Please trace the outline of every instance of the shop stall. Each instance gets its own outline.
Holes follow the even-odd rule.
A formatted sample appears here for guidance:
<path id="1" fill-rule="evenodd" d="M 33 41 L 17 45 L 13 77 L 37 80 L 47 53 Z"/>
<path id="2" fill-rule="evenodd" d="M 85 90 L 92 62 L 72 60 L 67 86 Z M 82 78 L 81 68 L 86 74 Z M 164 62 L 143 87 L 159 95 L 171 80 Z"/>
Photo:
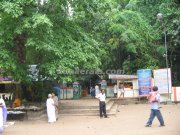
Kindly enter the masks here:
<path id="1" fill-rule="evenodd" d="M 124 89 L 125 93 L 124 92 L 124 97 L 137 97 L 139 96 L 138 85 L 138 77 L 135 75 L 118 75 L 110 74 L 109 77 L 109 79 L 111 79 L 115 82 L 116 82 L 118 88 L 119 88 L 121 83 L 122 84 L 124 85 Z M 109 87 L 109 89 L 111 88 L 111 91 L 113 91 L 112 89 L 114 88 L 112 87 Z"/>

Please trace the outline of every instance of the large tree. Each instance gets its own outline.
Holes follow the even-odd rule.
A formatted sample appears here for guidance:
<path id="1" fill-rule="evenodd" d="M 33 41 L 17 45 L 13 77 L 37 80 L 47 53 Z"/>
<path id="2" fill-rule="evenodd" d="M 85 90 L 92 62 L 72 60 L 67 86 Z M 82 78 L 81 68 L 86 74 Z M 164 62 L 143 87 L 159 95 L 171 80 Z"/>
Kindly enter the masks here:
<path id="1" fill-rule="evenodd" d="M 130 0 L 126 0 L 122 1 L 114 1 L 109 12 L 110 16 L 111 16 L 108 29 L 108 33 L 110 33 L 108 39 L 108 43 L 106 48 L 107 54 L 105 57 L 104 61 L 102 63 L 106 65 L 106 69 L 112 68 L 110 69 L 121 69 L 126 70 L 126 73 L 136 73 L 137 69 L 142 68 L 149 68 L 153 69 L 158 67 L 158 61 L 157 59 L 158 57 L 156 49 L 155 49 L 159 44 L 156 42 L 159 37 L 158 33 L 155 32 L 155 31 L 146 18 L 143 14 L 144 13 L 139 12 L 138 9 L 137 1 Z"/>
<path id="2" fill-rule="evenodd" d="M 27 1 L 25 0 L 5 1 L 5 0 L 0 2 L 0 36 L 0 45 L 1 51 L 0 56 L 2 57 L 0 61 L 0 68 L 3 69 L 3 75 L 8 74 L 21 81 L 26 80 L 27 75 L 27 71 L 28 65 L 34 64 L 38 65 L 41 75 L 55 79 L 63 78 L 63 76 L 56 71 L 64 71 L 76 68 L 92 69 L 98 67 L 100 61 L 95 52 L 99 50 L 99 44 L 93 39 L 91 35 L 85 32 L 69 13 L 70 11 L 68 8 L 71 6 L 68 1 L 64 0 L 53 0 L 43 1 L 31 0 Z"/>
<path id="3" fill-rule="evenodd" d="M 180 2 L 177 0 L 160 0 L 158 1 L 141 1 L 138 3 L 139 9 L 139 11 L 143 13 L 143 15 L 147 18 L 149 22 L 160 36 L 159 40 L 158 41 L 160 45 L 160 46 L 157 47 L 158 54 L 163 54 L 159 56 L 159 66 L 162 67 L 166 68 L 165 56 L 165 46 L 164 48 L 165 40 L 165 34 L 166 32 L 167 40 L 167 50 L 168 56 L 167 54 L 168 59 L 168 63 L 169 63 L 168 67 L 170 67 L 172 71 L 172 76 L 174 85 L 179 79 L 180 81 L 179 74 L 180 74 L 179 69 L 179 64 L 180 56 L 179 58 L 180 46 L 180 42 L 179 38 L 180 32 L 180 5 L 179 7 Z M 161 20 L 159 20 L 157 19 L 157 15 L 158 13 L 162 13 L 163 17 Z"/>
<path id="4" fill-rule="evenodd" d="M 142 1 L 134 0 L 126 0 L 122 1 L 118 0 L 114 0 L 114 2 L 111 10 L 109 13 L 112 17 L 111 19 L 112 21 L 110 25 L 109 32 L 112 35 L 108 38 L 109 42 L 109 46 L 107 46 L 107 54 L 104 61 L 102 63 L 106 65 L 106 68 L 118 68 L 126 70 L 130 73 L 136 73 L 136 70 L 140 68 L 148 68 L 152 69 L 159 68 L 166 68 L 164 55 L 165 51 L 164 40 L 164 28 L 166 28 L 167 39 L 168 51 L 168 59 L 170 64 L 169 67 L 171 67 L 174 72 L 178 71 L 177 64 L 178 64 L 177 60 L 179 59 L 178 55 L 179 41 L 179 5 L 178 7 L 179 2 L 175 0 L 146 1 L 146 0 Z M 163 22 L 158 21 L 156 15 L 160 12 L 163 14 L 164 18 L 163 17 Z"/>
<path id="5" fill-rule="evenodd" d="M 179 1 L 175 0 L 165 0 L 153 1 L 145 0 L 141 1 L 137 0 L 61 0 L 28 0 L 15 0 L 10 1 L 2 0 L 0 3 L 0 48 L 2 50 L 0 53 L 0 67 L 4 75 L 9 74 L 20 80 L 26 79 L 27 74 L 27 65 L 37 64 L 42 75 L 57 79 L 67 77 L 67 75 L 63 76 L 58 74 L 57 71 L 67 71 L 75 68 L 90 69 L 100 68 L 104 70 L 109 69 L 123 69 L 130 73 L 136 73 L 136 70 L 140 68 L 161 68 L 165 67 L 165 60 L 163 56 L 165 50 L 164 45 L 164 27 L 166 26 L 168 49 L 168 56 L 169 62 L 173 70 L 176 70 L 178 75 L 179 45 L 179 16 L 178 7 Z M 159 12 L 163 13 L 164 17 L 163 23 L 156 20 L 156 16 Z M 70 78 L 68 75 L 68 81 Z"/>

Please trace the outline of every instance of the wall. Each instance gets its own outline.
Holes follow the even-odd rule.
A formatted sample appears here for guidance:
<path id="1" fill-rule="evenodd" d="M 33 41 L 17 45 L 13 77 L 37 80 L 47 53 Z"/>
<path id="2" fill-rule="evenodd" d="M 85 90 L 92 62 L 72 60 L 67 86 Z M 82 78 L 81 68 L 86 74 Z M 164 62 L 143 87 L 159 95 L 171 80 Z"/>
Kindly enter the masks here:
<path id="1" fill-rule="evenodd" d="M 171 100 L 174 102 L 180 102 L 180 87 L 172 87 L 172 89 Z"/>
<path id="2" fill-rule="evenodd" d="M 168 99 L 168 93 L 165 94 L 161 94 L 161 100 L 160 98 L 161 102 L 165 102 L 171 100 L 169 101 L 176 102 L 180 102 L 180 87 L 172 87 L 172 93 L 170 93 L 170 99 Z"/>
<path id="3" fill-rule="evenodd" d="M 60 99 L 73 99 L 73 88 L 68 88 L 64 89 L 61 89 L 60 94 Z"/>

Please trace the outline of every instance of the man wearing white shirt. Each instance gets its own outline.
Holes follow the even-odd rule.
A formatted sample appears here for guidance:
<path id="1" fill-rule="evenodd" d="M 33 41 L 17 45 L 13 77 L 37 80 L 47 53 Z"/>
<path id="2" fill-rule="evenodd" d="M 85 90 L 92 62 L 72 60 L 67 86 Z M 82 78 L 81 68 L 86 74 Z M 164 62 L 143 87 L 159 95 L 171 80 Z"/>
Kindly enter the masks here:
<path id="1" fill-rule="evenodd" d="M 99 103 L 100 113 L 100 118 L 104 117 L 103 116 L 103 114 L 105 118 L 108 118 L 106 112 L 106 108 L 105 97 L 106 99 L 105 91 L 104 90 L 100 90 L 102 91 L 95 97 L 99 99 Z"/>

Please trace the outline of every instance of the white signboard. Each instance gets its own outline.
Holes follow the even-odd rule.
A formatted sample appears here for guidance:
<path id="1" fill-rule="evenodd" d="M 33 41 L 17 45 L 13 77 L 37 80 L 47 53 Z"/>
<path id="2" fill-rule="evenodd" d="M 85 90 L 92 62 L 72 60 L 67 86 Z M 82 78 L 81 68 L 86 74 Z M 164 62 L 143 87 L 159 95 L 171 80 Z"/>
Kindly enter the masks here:
<path id="1" fill-rule="evenodd" d="M 39 80 L 39 81 L 41 80 L 42 81 L 42 80 L 48 79 L 47 77 L 43 77 L 42 75 L 39 75 L 39 69 L 38 69 L 37 65 L 30 65 L 28 66 L 29 75 L 28 75 L 33 81 L 38 81 Z M 39 79 L 41 79 L 39 80 Z"/>
<path id="2" fill-rule="evenodd" d="M 158 86 L 158 91 L 161 93 L 168 93 L 168 90 L 170 94 L 171 92 L 172 85 L 171 76 L 171 72 L 170 68 L 166 69 L 168 68 L 164 69 L 158 69 L 153 71 L 154 73 L 154 85 L 157 86 Z"/>

